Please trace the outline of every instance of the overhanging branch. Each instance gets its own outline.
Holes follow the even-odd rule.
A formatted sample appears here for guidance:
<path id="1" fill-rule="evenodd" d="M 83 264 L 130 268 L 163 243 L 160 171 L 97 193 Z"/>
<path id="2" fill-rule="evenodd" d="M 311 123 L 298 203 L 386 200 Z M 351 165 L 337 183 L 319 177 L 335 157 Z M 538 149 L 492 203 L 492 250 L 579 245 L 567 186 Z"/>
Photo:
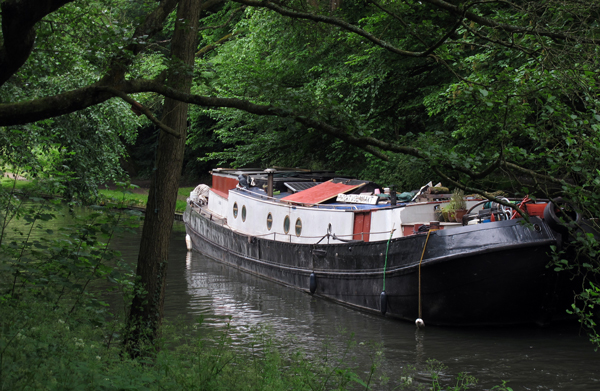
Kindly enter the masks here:
<path id="1" fill-rule="evenodd" d="M 368 32 L 356 26 L 339 19 L 327 16 L 290 10 L 270 1 L 260 0 L 233 0 L 233 1 L 250 6 L 266 8 L 288 17 L 299 19 L 311 20 L 311 21 L 324 23 L 337 26 L 363 37 L 376 45 L 396 54 L 409 57 L 427 57 L 430 52 L 426 51 L 419 52 L 403 50 L 396 47 L 380 39 Z"/>
<path id="2" fill-rule="evenodd" d="M 483 190 L 467 186 L 459 182 L 454 180 L 448 176 L 443 173 L 438 167 L 432 166 L 433 171 L 441 177 L 446 181 L 451 183 L 455 186 L 469 193 L 474 193 L 478 194 L 491 201 L 495 202 L 504 206 L 509 207 L 516 211 L 528 221 L 529 215 L 520 208 L 515 204 L 508 202 L 504 201 L 490 193 Z"/>
<path id="3" fill-rule="evenodd" d="M 589 43 L 597 45 L 600 44 L 600 39 L 594 38 L 588 38 L 562 33 L 553 32 L 539 29 L 535 29 L 518 26 L 499 23 L 492 20 L 476 14 L 472 12 L 464 12 L 464 17 L 478 24 L 511 33 L 519 33 L 538 36 L 543 36 L 555 39 L 565 40 L 573 42 Z M 463 15 L 463 12 L 460 7 L 442 0 L 421 0 L 423 1 L 457 15 Z"/>
<path id="4" fill-rule="evenodd" d="M 133 99 L 123 92 L 111 87 L 101 87 L 104 89 L 114 95 L 119 97 L 131 105 L 134 110 L 138 110 L 145 115 L 148 119 L 162 130 L 178 139 L 182 138 L 182 135 L 162 122 L 155 118 L 150 110 Z"/>

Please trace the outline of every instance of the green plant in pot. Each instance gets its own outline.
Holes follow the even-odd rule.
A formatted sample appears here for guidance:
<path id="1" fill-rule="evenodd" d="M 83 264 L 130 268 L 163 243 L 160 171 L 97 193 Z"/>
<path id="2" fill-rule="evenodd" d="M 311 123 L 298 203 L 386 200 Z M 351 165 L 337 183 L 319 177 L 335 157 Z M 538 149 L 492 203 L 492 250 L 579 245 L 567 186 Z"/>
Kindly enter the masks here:
<path id="1" fill-rule="evenodd" d="M 458 188 L 453 191 L 451 199 L 449 203 L 453 208 L 456 222 L 462 222 L 462 217 L 466 214 L 467 210 L 466 200 L 464 198 L 464 191 Z"/>
<path id="2" fill-rule="evenodd" d="M 442 209 L 443 221 L 447 222 L 451 222 L 455 221 L 455 214 L 454 216 L 455 210 L 452 201 L 450 201 L 442 206 L 441 211 Z"/>

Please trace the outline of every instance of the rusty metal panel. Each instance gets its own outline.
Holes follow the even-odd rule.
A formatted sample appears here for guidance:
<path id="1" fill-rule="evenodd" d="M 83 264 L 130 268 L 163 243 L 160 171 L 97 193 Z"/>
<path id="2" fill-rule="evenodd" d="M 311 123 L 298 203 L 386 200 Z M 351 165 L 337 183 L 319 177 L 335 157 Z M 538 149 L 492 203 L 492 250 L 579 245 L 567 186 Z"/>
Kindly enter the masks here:
<path id="1" fill-rule="evenodd" d="M 334 181 L 327 181 L 303 191 L 291 195 L 283 198 L 281 200 L 286 201 L 290 201 L 307 204 L 318 204 L 331 199 L 342 193 L 346 193 L 362 186 L 368 182 L 362 182 L 349 184 L 339 183 L 334 183 Z"/>

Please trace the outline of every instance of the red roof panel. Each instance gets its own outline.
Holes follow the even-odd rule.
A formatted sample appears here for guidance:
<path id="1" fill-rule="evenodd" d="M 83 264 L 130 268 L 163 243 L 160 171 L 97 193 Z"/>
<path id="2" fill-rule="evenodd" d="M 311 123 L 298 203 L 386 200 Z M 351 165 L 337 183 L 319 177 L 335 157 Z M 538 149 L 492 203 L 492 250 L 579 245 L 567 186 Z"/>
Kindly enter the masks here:
<path id="1" fill-rule="evenodd" d="M 348 185 L 341 183 L 333 183 L 332 181 L 328 181 L 313 187 L 288 196 L 281 199 L 283 201 L 290 201 L 307 204 L 319 204 L 337 196 L 339 194 L 348 192 L 364 185 L 366 183 L 362 183 L 353 185 Z"/>

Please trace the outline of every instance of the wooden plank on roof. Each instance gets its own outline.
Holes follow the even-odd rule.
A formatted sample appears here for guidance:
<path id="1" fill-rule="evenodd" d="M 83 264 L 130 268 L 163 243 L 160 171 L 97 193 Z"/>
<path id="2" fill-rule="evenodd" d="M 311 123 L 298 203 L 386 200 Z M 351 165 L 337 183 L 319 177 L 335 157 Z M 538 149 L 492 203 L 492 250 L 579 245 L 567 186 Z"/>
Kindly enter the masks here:
<path id="1" fill-rule="evenodd" d="M 318 182 L 306 181 L 304 182 L 284 182 L 284 184 L 291 192 L 295 193 L 309 189 L 322 183 L 323 182 Z"/>
<path id="2" fill-rule="evenodd" d="M 283 201 L 290 201 L 307 204 L 319 204 L 336 197 L 339 194 L 343 194 L 363 186 L 367 183 L 366 181 L 361 183 L 355 183 L 352 185 L 348 185 L 341 183 L 335 183 L 331 180 L 313 187 L 288 196 L 281 199 Z"/>

